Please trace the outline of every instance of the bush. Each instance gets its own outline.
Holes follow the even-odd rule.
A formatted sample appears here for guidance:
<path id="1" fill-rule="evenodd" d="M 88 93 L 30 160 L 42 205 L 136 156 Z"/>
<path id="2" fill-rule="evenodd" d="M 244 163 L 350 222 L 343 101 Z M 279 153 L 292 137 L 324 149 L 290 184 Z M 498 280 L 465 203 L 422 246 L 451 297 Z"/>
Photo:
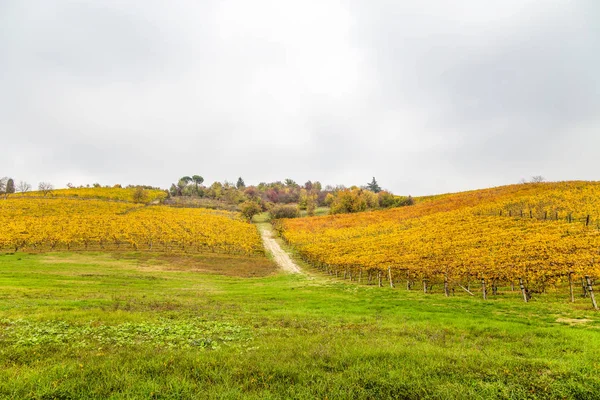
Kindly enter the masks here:
<path id="1" fill-rule="evenodd" d="M 132 196 L 135 203 L 144 203 L 147 201 L 148 195 L 147 191 L 142 187 L 136 187 Z"/>
<path id="2" fill-rule="evenodd" d="M 270 210 L 270 214 L 272 219 L 288 218 L 295 218 L 299 217 L 299 211 L 297 206 L 293 205 L 276 205 Z"/>
<path id="3" fill-rule="evenodd" d="M 372 196 L 364 194 L 369 191 L 366 191 L 356 188 L 354 189 L 346 189 L 337 191 L 334 197 L 334 199 L 331 205 L 331 214 L 347 213 L 351 213 L 365 211 L 369 205 L 367 200 Z"/>
<path id="4" fill-rule="evenodd" d="M 244 201 L 240 206 L 241 213 L 249 220 L 251 220 L 253 216 L 262 212 L 262 208 L 257 202 L 253 201 Z"/>

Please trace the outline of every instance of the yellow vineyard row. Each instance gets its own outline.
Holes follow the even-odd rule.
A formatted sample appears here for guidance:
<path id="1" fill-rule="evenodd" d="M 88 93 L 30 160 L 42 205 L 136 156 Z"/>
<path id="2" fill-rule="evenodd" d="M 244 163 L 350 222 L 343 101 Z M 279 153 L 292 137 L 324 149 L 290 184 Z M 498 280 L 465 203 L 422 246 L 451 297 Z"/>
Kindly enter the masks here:
<path id="1" fill-rule="evenodd" d="M 395 275 L 408 276 L 412 279 L 440 280 L 462 282 L 477 278 L 508 281 L 523 278 L 531 285 L 545 285 L 555 283 L 569 276 L 575 277 L 586 275 L 600 277 L 600 231 L 594 226 L 587 226 L 583 223 L 533 218 L 512 217 L 490 216 L 488 210 L 527 210 L 527 215 L 550 210 L 564 214 L 583 215 L 597 215 L 600 202 L 600 185 L 594 183 L 569 182 L 556 184 L 519 185 L 444 196 L 419 203 L 415 206 L 368 213 L 281 221 L 279 228 L 285 240 L 295 246 L 308 261 L 331 269 L 348 271 L 373 270 L 386 270 L 390 267 Z"/>
<path id="2" fill-rule="evenodd" d="M 102 187 L 92 188 L 54 189 L 45 194 L 40 191 L 13 194 L 12 197 L 35 197 L 58 198 L 71 198 L 94 199 L 133 202 L 151 202 L 157 200 L 164 200 L 167 196 L 166 191 L 155 189 L 144 189 L 138 192 L 136 197 L 136 188 Z"/>
<path id="3" fill-rule="evenodd" d="M 207 251 L 247 254 L 261 253 L 262 249 L 260 237 L 255 227 L 239 218 L 238 213 L 218 212 L 200 209 L 178 209 L 162 206 L 144 206 L 95 200 L 53 199 L 22 199 L 0 200 L 0 249 L 7 251 L 23 250 L 40 251 L 66 249 L 121 249 L 198 252 Z"/>

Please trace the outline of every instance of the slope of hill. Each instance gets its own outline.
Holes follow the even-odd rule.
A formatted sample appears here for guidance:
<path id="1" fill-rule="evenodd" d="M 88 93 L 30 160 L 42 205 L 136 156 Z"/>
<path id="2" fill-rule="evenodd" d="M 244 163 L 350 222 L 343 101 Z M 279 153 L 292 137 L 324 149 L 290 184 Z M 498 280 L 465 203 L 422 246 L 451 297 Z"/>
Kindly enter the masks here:
<path id="1" fill-rule="evenodd" d="M 143 189 L 140 194 L 141 198 L 136 200 L 136 192 L 137 188 L 131 187 L 126 188 L 112 187 L 95 187 L 90 188 L 54 189 L 45 194 L 41 191 L 37 191 L 15 194 L 10 197 L 34 197 L 57 198 L 77 198 L 92 199 L 109 200 L 131 202 L 151 202 L 157 200 L 164 200 L 167 196 L 166 191 L 158 189 Z"/>
<path id="2" fill-rule="evenodd" d="M 515 185 L 473 191 L 420 198 L 415 206 L 365 213 L 282 221 L 278 226 L 284 239 L 296 247 L 305 259 L 334 273 L 352 274 L 358 276 L 384 271 L 394 279 L 402 278 L 410 281 L 444 282 L 447 287 L 453 285 L 466 285 L 474 279 L 489 279 L 493 284 L 514 282 L 521 278 L 530 291 L 543 290 L 549 285 L 568 279 L 600 276 L 600 269 L 596 261 L 600 256 L 600 234 L 598 227 L 600 212 L 600 182 L 559 182 Z"/>
<path id="3" fill-rule="evenodd" d="M 0 250 L 7 251 L 105 250 L 174 251 L 193 253 L 206 251 L 239 254 L 262 254 L 262 244 L 256 227 L 243 220 L 238 213 L 200 209 L 174 208 L 160 205 L 146 206 L 131 203 L 89 199 L 57 198 L 23 198 L 0 200 Z"/>

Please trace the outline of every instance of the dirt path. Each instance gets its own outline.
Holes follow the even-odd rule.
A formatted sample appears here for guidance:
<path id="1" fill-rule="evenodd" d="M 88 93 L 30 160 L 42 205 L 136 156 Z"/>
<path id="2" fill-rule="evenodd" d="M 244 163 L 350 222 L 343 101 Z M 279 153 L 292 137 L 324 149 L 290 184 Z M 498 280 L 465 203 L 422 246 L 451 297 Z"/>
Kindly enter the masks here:
<path id="1" fill-rule="evenodd" d="M 274 261 L 285 271 L 289 273 L 303 273 L 299 267 L 289 256 L 281 247 L 274 237 L 272 229 L 263 225 L 259 227 L 262 238 L 264 246 L 267 251 L 272 254 Z"/>

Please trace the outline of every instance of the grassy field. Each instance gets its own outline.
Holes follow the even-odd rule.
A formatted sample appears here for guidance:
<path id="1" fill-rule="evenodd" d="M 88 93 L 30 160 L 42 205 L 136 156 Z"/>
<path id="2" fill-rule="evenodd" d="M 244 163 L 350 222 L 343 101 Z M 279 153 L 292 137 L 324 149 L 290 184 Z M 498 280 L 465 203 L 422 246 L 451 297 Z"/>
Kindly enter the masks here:
<path id="1" fill-rule="evenodd" d="M 464 399 L 523 398 L 600 398 L 600 320 L 586 299 L 578 298 L 575 304 L 568 303 L 563 295 L 548 293 L 525 305 L 516 293 L 505 293 L 484 301 L 462 293 L 447 299 L 440 292 L 427 295 L 417 291 L 360 286 L 317 275 L 279 275 L 267 258 L 212 255 L 188 257 L 129 254 L 75 253 L 0 255 L 0 397 L 49 399 L 94 398 L 329 398 L 408 398 Z"/>

